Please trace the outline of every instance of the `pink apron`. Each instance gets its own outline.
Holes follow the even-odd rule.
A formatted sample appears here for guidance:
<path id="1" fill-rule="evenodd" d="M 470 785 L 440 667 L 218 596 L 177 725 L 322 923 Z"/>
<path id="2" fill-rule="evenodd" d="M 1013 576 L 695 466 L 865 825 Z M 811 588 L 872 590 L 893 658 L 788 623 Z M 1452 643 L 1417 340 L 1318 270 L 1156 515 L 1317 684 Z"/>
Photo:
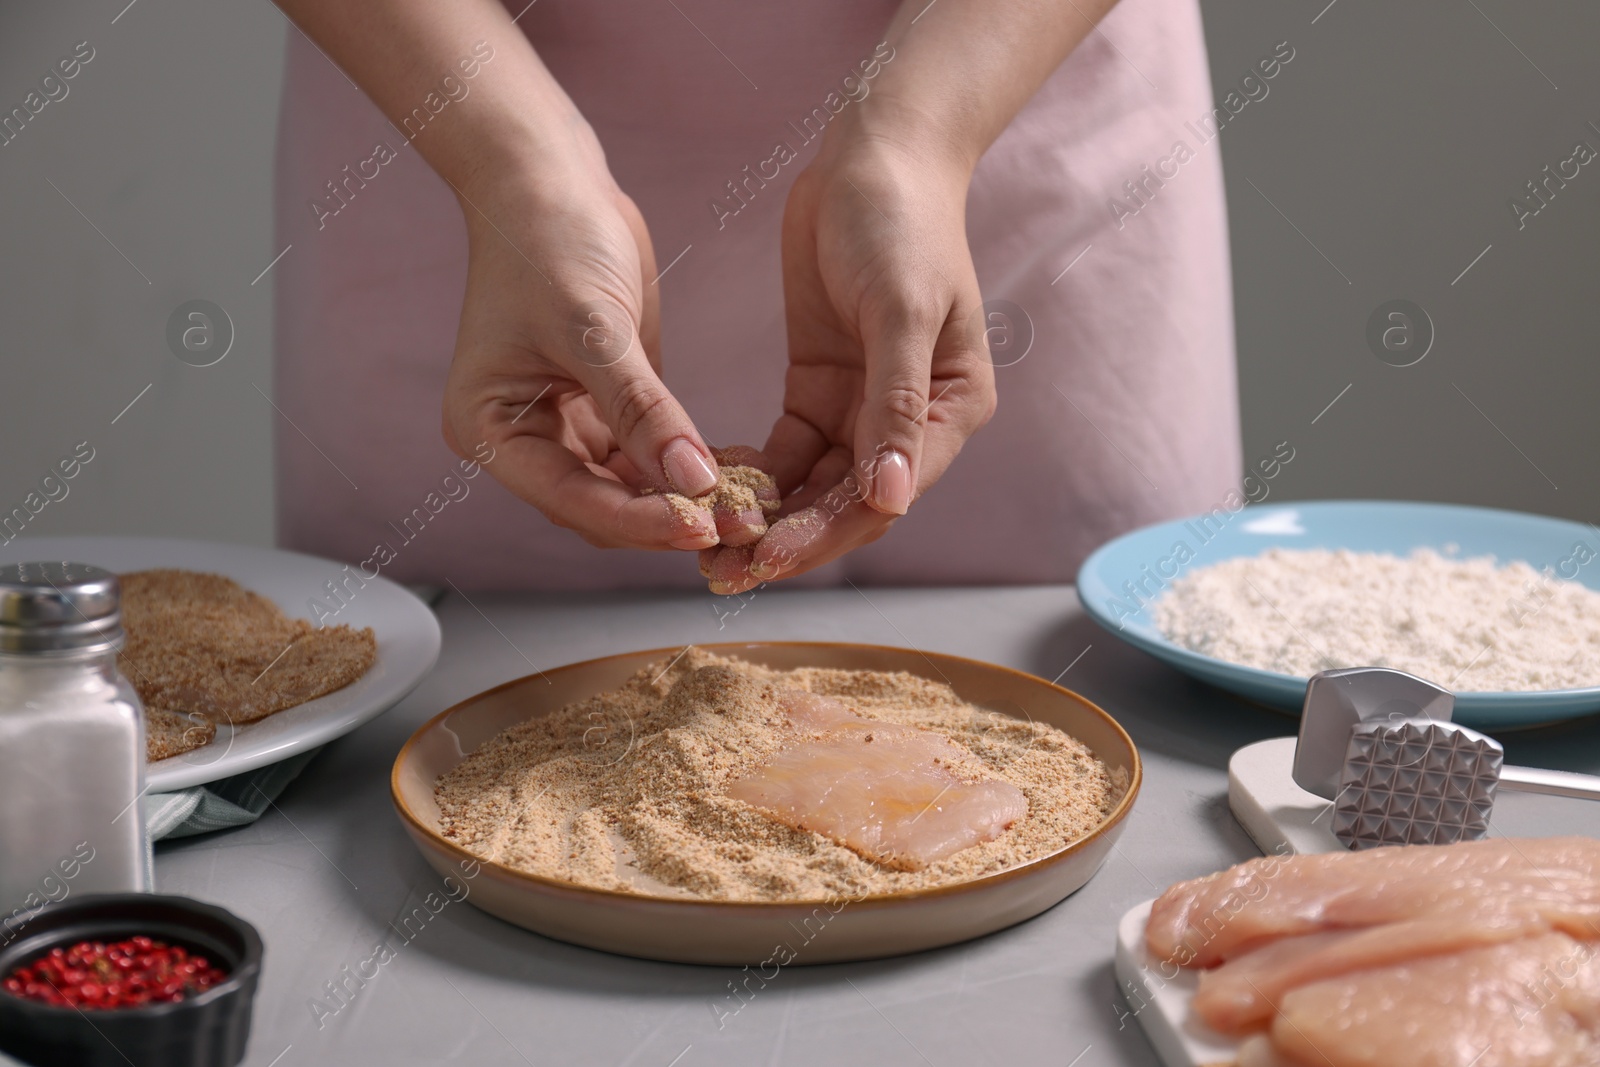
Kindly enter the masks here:
<path id="1" fill-rule="evenodd" d="M 1218 141 L 1200 139 L 1213 105 L 1196 0 L 1124 0 L 1049 80 L 982 160 L 971 186 L 969 236 L 984 296 L 996 310 L 998 414 L 885 538 L 799 580 L 805 583 L 1036 583 L 1068 581 L 1094 546 L 1135 526 L 1213 507 L 1241 477 L 1226 221 Z M 276 266 L 277 489 L 281 545 L 379 569 L 393 579 L 481 588 L 587 588 L 703 585 L 693 554 L 603 551 L 554 526 L 484 474 L 466 480 L 440 436 L 440 408 L 467 269 L 464 228 L 451 191 L 360 92 L 297 33 L 290 33 L 277 165 L 277 249 L 293 246 Z M 778 228 L 788 184 L 814 153 L 803 122 L 879 44 L 894 6 L 884 0 L 814 0 L 791 4 L 540 0 L 518 22 L 598 133 L 616 178 L 644 212 L 661 266 L 664 379 L 711 442 L 761 444 L 780 409 L 784 337 Z M 780 139 L 802 152 L 731 215 L 726 183 L 770 159 Z M 343 182 L 344 198 L 330 198 L 327 182 Z"/>

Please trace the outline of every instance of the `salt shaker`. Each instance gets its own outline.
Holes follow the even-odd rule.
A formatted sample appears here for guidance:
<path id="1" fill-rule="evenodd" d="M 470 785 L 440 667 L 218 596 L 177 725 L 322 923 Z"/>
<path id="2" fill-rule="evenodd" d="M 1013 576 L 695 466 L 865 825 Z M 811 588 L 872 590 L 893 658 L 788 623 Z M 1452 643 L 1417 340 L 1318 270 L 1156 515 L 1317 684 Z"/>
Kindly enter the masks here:
<path id="1" fill-rule="evenodd" d="M 0 565 L 0 945 L 16 934 L 18 924 L 44 905 L 84 893 L 150 890 L 148 844 L 138 800 L 144 789 L 145 745 L 139 697 L 117 668 L 116 655 L 123 642 L 118 578 L 102 568 L 78 563 L 42 562 Z"/>

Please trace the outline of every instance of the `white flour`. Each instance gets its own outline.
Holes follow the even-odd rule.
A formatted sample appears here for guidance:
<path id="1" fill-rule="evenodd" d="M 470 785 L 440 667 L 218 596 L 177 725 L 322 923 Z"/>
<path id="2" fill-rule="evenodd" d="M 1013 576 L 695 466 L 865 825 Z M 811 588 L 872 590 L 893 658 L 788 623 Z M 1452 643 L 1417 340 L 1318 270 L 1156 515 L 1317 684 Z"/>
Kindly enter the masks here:
<path id="1" fill-rule="evenodd" d="M 1600 684 L 1600 594 L 1565 578 L 1596 557 L 1594 551 L 1580 542 L 1558 567 L 1541 573 L 1522 561 L 1497 566 L 1494 558 L 1452 559 L 1422 548 L 1408 557 L 1347 551 L 1270 549 L 1259 556 L 1222 561 L 1179 578 L 1153 606 L 1156 625 L 1179 645 L 1226 661 L 1298 676 L 1341 667 L 1383 666 L 1401 669 L 1457 691 L 1532 691 L 1576 688 Z"/>

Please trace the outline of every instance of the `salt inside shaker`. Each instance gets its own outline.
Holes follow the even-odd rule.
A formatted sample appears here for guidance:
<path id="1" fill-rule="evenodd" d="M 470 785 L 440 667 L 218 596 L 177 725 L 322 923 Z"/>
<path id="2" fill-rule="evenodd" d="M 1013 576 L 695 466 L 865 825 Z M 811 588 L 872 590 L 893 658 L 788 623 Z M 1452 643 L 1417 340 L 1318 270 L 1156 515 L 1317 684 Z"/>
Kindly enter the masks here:
<path id="1" fill-rule="evenodd" d="M 124 640 L 118 577 L 102 568 L 78 563 L 40 562 L 0 565 L 0 945 L 17 934 L 16 927 L 41 906 L 83 893 L 150 890 L 147 838 L 138 800 L 144 789 L 145 745 L 139 697 L 117 668 L 116 655 Z"/>

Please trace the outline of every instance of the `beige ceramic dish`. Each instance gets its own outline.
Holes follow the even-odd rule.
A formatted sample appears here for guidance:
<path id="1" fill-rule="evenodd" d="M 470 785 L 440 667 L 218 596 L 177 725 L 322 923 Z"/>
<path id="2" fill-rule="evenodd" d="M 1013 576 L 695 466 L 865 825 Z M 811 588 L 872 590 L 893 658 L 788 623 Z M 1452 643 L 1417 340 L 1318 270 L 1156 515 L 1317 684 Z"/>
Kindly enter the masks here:
<path id="1" fill-rule="evenodd" d="M 783 670 L 807 666 L 905 672 L 950 683 L 963 699 L 986 708 L 1055 725 L 1085 743 L 1113 771 L 1126 775 L 1127 790 L 1100 827 L 1057 853 L 1000 873 L 947 887 L 832 902 L 711 902 L 592 889 L 483 862 L 466 899 L 508 922 L 559 940 L 626 955 L 678 962 L 733 965 L 816 964 L 883 957 L 952 944 L 997 931 L 1041 914 L 1084 885 L 1101 866 L 1119 834 L 1141 786 L 1141 762 L 1128 734 L 1100 708 L 1075 693 L 1015 670 L 954 656 L 856 644 L 776 642 L 704 645 L 711 652 Z M 486 741 L 516 723 L 618 685 L 646 664 L 673 655 L 677 649 L 655 649 L 590 660 L 502 684 L 446 710 L 419 729 L 403 747 L 392 769 L 391 794 L 402 821 L 426 859 L 441 875 L 458 875 L 471 854 L 439 834 L 435 781 Z"/>

